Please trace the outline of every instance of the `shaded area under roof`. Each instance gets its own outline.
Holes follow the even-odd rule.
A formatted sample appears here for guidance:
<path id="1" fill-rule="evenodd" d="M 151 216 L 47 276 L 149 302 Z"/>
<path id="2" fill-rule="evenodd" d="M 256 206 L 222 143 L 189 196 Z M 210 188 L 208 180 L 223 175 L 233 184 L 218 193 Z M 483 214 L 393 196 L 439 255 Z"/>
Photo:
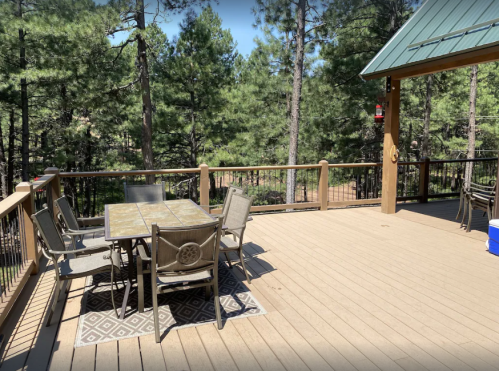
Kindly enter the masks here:
<path id="1" fill-rule="evenodd" d="M 368 79 L 400 74 L 401 78 L 410 77 L 410 73 L 405 75 L 403 71 L 412 66 L 413 75 L 435 72 L 439 70 L 461 67 L 458 62 L 448 65 L 453 67 L 437 69 L 439 61 L 443 65 L 451 60 L 457 61 L 461 60 L 465 61 L 464 57 L 481 55 L 482 59 L 475 62 L 471 60 L 465 60 L 469 64 L 481 63 L 499 59 L 499 0 L 427 0 L 381 50 L 359 75 L 363 78 Z M 418 67 L 429 66 L 431 61 L 435 67 L 435 71 L 418 72 Z M 483 57 L 486 53 L 497 53 L 497 56 L 491 54 L 488 59 Z"/>

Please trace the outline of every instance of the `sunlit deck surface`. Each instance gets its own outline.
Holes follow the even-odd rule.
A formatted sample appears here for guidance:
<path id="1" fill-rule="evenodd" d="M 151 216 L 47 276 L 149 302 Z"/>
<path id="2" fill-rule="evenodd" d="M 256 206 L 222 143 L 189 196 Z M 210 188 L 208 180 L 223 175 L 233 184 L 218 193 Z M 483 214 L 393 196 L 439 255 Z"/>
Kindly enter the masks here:
<path id="1" fill-rule="evenodd" d="M 228 321 L 220 332 L 211 324 L 174 331 L 167 334 L 161 344 L 155 344 L 153 335 L 77 348 L 74 345 L 85 279 L 75 281 L 64 306 L 61 299 L 51 327 L 42 327 L 53 282 L 53 272 L 43 267 L 42 273 L 30 280 L 3 333 L 6 337 L 2 369 L 53 370 L 290 370 L 448 370 L 498 370 L 499 363 L 499 257 L 489 254 L 483 245 L 486 238 L 486 218 L 476 211 L 471 233 L 465 233 L 454 220 L 459 205 L 454 200 L 427 204 L 401 205 L 396 216 L 381 214 L 379 207 L 371 207 L 259 215 L 248 225 L 245 250 L 253 279 L 250 289 L 267 311 L 266 315 Z M 237 266 L 234 270 L 242 281 L 243 277 Z"/>

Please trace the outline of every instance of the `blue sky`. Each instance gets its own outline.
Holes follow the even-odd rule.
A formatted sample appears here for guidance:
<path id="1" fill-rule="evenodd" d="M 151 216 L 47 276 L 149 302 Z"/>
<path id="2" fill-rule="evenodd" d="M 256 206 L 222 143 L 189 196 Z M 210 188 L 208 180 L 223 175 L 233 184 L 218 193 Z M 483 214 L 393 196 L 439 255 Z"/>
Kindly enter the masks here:
<path id="1" fill-rule="evenodd" d="M 213 9 L 219 14 L 222 19 L 222 25 L 224 29 L 230 29 L 232 35 L 237 44 L 237 49 L 240 54 L 245 55 L 250 54 L 255 45 L 253 39 L 257 36 L 262 37 L 262 33 L 259 29 L 255 29 L 253 25 L 255 18 L 250 9 L 254 6 L 254 0 L 219 0 L 219 4 L 212 2 Z M 185 15 L 181 14 L 180 15 L 168 16 L 167 21 L 158 18 L 159 24 L 162 29 L 170 39 L 179 32 L 179 24 Z M 127 35 L 121 31 L 112 41 L 114 45 L 126 39 Z M 156 2 L 154 0 L 150 6 L 149 11 L 154 11 Z M 103 3 L 107 0 L 94 0 L 98 3 Z M 199 8 L 193 8 L 198 13 L 202 10 Z M 146 4 L 150 2 L 146 0 Z"/>

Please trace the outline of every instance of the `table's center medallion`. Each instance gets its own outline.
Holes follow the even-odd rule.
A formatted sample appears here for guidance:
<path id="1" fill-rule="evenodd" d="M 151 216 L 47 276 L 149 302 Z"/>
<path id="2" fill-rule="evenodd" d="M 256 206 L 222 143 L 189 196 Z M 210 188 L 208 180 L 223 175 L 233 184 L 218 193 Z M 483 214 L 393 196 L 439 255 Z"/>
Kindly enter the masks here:
<path id="1" fill-rule="evenodd" d="M 188 243 L 180 247 L 180 248 L 177 254 L 177 261 L 183 265 L 188 266 L 196 264 L 200 259 L 202 255 L 201 249 L 199 245 L 195 243 Z"/>

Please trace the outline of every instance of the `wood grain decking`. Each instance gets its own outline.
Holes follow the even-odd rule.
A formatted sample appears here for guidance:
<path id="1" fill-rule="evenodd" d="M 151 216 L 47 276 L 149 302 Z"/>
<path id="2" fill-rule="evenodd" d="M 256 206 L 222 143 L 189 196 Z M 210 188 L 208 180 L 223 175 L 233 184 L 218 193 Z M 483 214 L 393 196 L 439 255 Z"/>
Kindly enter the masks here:
<path id="1" fill-rule="evenodd" d="M 248 286 L 267 311 L 268 315 L 229 321 L 220 332 L 212 324 L 170 332 L 160 345 L 154 342 L 154 335 L 73 349 L 85 279 L 76 280 L 66 301 L 61 300 L 50 328 L 41 327 L 53 283 L 53 273 L 48 265 L 27 284 L 33 294 L 25 293 L 3 332 L 6 336 L 1 370 L 135 370 L 248 370 L 319 370 L 354 371 L 391 370 L 395 371 L 430 370 L 499 370 L 499 258 L 485 251 L 483 221 L 480 214 L 474 215 L 473 232 L 466 234 L 453 220 L 458 205 L 453 201 L 416 205 L 401 205 L 396 215 L 380 214 L 379 207 L 258 215 L 248 226 L 245 250 L 254 284 Z M 242 281 L 245 277 L 236 266 L 235 271 Z"/>

